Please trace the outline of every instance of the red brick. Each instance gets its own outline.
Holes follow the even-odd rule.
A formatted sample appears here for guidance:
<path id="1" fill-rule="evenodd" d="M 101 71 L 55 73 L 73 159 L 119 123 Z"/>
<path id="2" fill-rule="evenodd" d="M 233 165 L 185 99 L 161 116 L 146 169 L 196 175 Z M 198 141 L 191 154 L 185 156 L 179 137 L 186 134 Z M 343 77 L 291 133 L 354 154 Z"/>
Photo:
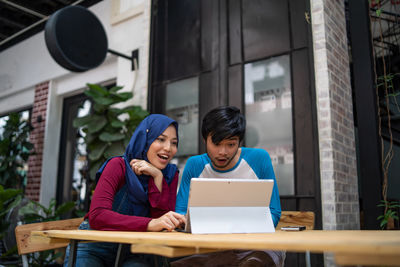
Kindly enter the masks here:
<path id="1" fill-rule="evenodd" d="M 27 197 L 38 202 L 39 198 L 41 179 L 41 174 L 42 158 L 44 138 L 45 124 L 44 122 L 46 117 L 48 92 L 49 86 L 49 82 L 42 82 L 44 83 L 37 84 L 35 88 L 34 103 L 32 111 L 32 125 L 34 128 L 30 136 L 30 141 L 34 144 L 35 150 L 35 155 L 30 156 L 28 160 L 28 171 L 27 184 L 25 193 Z M 40 115 L 42 118 L 42 122 L 38 123 L 37 120 Z"/>

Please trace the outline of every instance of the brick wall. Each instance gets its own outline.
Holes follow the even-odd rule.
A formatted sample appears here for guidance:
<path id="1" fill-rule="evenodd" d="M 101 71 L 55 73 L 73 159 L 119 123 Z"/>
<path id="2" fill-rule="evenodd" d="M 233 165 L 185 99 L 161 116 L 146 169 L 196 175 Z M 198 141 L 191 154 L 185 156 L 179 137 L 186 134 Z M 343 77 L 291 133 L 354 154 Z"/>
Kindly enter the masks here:
<path id="1" fill-rule="evenodd" d="M 34 128 L 30 135 L 30 141 L 34 144 L 35 150 L 35 154 L 29 157 L 28 164 L 27 184 L 25 192 L 25 196 L 35 201 L 39 201 L 40 193 L 41 178 L 42 170 L 42 160 L 44 139 L 45 129 L 46 115 L 48 95 L 49 86 L 49 82 L 45 82 L 35 86 L 35 91 L 34 102 L 31 119 L 33 128 Z"/>
<path id="2" fill-rule="evenodd" d="M 321 201 L 323 229 L 333 230 L 338 229 L 360 229 L 358 189 L 355 142 L 349 59 L 347 41 L 344 1 L 334 0 L 311 0 L 312 31 L 313 39 L 315 78 L 315 84 L 317 99 L 317 111 L 319 138 L 321 185 Z M 335 266 L 332 254 L 325 254 L 325 266 Z"/>
<path id="3" fill-rule="evenodd" d="M 350 75 L 350 71 L 345 18 L 344 1 L 320 0 L 312 0 L 311 5 L 315 71 L 320 152 L 321 189 L 323 229 L 359 229 L 359 208 L 357 174 L 354 127 Z"/>

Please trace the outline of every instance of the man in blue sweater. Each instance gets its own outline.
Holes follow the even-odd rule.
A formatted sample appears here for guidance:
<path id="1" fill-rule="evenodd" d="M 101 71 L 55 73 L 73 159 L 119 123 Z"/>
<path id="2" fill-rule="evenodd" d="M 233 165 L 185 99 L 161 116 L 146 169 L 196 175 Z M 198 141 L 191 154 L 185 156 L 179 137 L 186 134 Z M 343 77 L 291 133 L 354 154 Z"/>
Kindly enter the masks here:
<path id="1" fill-rule="evenodd" d="M 281 209 L 278 189 L 273 168 L 269 154 L 263 149 L 240 147 L 241 142 L 244 138 L 246 123 L 245 119 L 238 108 L 230 106 L 223 106 L 214 109 L 207 113 L 203 119 L 202 128 L 202 136 L 206 145 L 206 154 L 190 157 L 185 165 L 176 203 L 176 212 L 185 214 L 187 209 L 190 181 L 193 177 L 198 178 L 231 178 L 235 177 L 253 179 L 274 179 L 274 185 L 270 203 L 270 209 L 275 227 L 278 223 L 281 215 Z M 285 253 L 273 251 L 228 251 L 201 255 L 197 255 L 189 257 L 173 262 L 171 266 L 182 266 L 186 265 L 195 266 L 218 266 L 222 265 L 241 266 L 282 266 L 285 258 Z"/>

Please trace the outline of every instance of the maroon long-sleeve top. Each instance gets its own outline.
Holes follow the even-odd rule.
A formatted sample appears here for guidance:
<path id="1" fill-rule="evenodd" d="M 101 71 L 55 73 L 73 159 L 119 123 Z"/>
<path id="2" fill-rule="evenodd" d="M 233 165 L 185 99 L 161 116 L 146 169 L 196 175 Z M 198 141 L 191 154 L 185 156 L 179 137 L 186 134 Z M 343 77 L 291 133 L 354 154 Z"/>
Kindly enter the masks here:
<path id="1" fill-rule="evenodd" d="M 158 218 L 169 211 L 175 211 L 176 194 L 178 179 L 178 171 L 169 186 L 164 178 L 161 192 L 159 191 L 154 182 L 153 178 L 149 178 L 148 189 L 148 197 L 150 205 L 150 217 L 146 217 L 125 215 L 112 211 L 112 206 L 115 194 L 126 184 L 125 171 L 125 163 L 122 157 L 117 157 L 110 160 L 104 169 L 100 179 L 99 180 L 92 198 L 89 213 L 84 217 L 89 219 L 90 227 L 95 230 L 128 231 L 146 231 L 148 224 L 152 218 Z"/>

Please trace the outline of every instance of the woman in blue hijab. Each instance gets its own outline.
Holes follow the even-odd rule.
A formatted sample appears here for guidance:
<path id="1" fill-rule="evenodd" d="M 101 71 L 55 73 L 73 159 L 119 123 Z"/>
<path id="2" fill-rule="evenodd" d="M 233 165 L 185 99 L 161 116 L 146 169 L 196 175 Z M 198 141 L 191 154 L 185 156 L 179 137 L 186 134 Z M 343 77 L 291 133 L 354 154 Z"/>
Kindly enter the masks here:
<path id="1" fill-rule="evenodd" d="M 171 231 L 187 222 L 184 216 L 174 212 L 178 179 L 178 171 L 176 165 L 169 163 L 176 153 L 178 145 L 178 123 L 165 115 L 153 114 L 145 118 L 139 125 L 134 132 L 123 156 L 115 157 L 108 159 L 99 170 L 96 175 L 97 183 L 91 202 L 90 209 L 79 229 L 88 229 L 118 231 Z M 79 243 L 76 261 L 76 266 L 113 266 L 117 253 L 118 245 L 110 243 Z M 131 254 L 127 251 L 124 256 L 122 266 L 154 266 L 156 257 L 143 254 Z M 64 267 L 68 262 L 69 249 L 68 247 Z"/>

